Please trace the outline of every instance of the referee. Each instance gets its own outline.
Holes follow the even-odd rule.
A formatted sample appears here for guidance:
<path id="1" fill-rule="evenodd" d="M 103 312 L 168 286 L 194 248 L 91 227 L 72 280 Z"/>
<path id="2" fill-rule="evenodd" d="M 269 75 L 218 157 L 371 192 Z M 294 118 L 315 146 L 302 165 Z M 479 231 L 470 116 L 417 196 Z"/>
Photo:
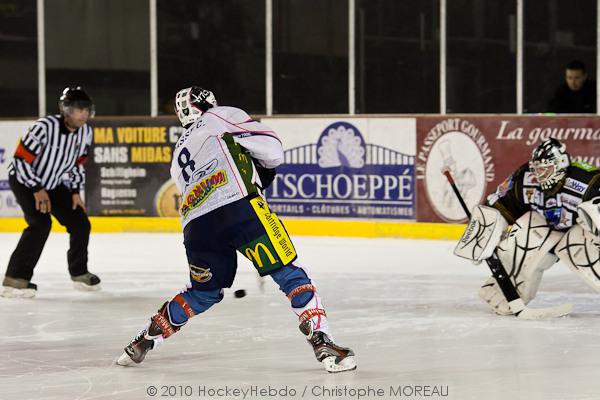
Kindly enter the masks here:
<path id="1" fill-rule="evenodd" d="M 59 102 L 60 115 L 49 115 L 38 120 L 21 139 L 14 154 L 14 158 L 8 168 L 10 186 L 24 214 L 28 227 L 24 230 L 15 250 L 10 259 L 5 276 L 1 296 L 6 297 L 34 297 L 38 286 L 31 282 L 33 273 L 51 229 L 51 214 L 66 228 L 70 236 L 70 247 L 67 254 L 69 272 L 76 288 L 84 290 L 100 290 L 100 278 L 87 270 L 89 236 L 91 228 L 84 203 L 80 196 L 85 180 L 83 165 L 92 142 L 92 130 L 86 123 L 95 115 L 93 100 L 79 87 L 68 87 L 63 92 Z"/>

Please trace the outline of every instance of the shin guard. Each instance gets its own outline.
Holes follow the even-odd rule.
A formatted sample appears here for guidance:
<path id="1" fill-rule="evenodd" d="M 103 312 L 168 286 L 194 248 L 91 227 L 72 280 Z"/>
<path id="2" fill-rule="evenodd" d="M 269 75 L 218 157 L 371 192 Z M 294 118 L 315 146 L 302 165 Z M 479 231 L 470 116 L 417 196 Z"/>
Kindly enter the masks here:
<path id="1" fill-rule="evenodd" d="M 271 276 L 287 296 L 291 303 L 292 309 L 299 319 L 300 324 L 309 320 L 314 331 L 321 331 L 329 335 L 330 333 L 325 311 L 321 300 L 316 291 L 316 289 L 306 271 L 295 262 L 271 274 Z"/>

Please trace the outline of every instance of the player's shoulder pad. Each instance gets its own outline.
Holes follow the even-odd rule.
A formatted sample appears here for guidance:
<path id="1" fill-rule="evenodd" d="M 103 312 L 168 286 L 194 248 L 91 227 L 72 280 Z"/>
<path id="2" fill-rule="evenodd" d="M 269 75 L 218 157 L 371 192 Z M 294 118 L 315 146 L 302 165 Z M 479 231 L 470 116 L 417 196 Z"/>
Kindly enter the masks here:
<path id="1" fill-rule="evenodd" d="M 573 161 L 570 166 L 569 168 L 573 169 L 574 170 L 582 170 L 588 172 L 598 173 L 599 172 L 598 167 L 591 164 L 585 162 Z"/>
<path id="2" fill-rule="evenodd" d="M 594 179 L 594 177 L 600 173 L 597 167 L 587 163 L 579 162 L 572 162 L 570 166 L 567 169 L 566 177 L 588 184 Z"/>
<path id="3" fill-rule="evenodd" d="M 515 171 L 516 172 L 512 175 L 515 177 L 519 176 L 520 177 L 524 176 L 524 174 L 530 171 L 528 162 L 527 162 L 523 164 Z"/>
<path id="4" fill-rule="evenodd" d="M 225 120 L 230 123 L 235 124 L 243 123 L 252 121 L 252 118 L 243 110 L 235 107 L 229 106 L 219 106 L 211 109 L 207 111 L 207 114 L 213 114 Z"/>
<path id="5" fill-rule="evenodd" d="M 523 164 L 516 170 L 514 172 L 507 180 L 510 179 L 511 181 L 511 189 L 518 193 L 522 187 L 535 185 L 536 183 L 535 179 L 530 171 L 528 162 Z"/>

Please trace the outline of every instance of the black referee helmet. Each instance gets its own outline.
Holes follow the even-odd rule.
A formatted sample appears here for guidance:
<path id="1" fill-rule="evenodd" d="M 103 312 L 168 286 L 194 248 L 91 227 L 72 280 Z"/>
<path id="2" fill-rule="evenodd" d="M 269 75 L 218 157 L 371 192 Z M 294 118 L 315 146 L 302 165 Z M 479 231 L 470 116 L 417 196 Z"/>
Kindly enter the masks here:
<path id="1" fill-rule="evenodd" d="M 88 109 L 90 112 L 90 118 L 95 115 L 95 109 L 94 104 L 92 99 L 81 87 L 77 86 L 78 87 L 68 87 L 64 89 L 60 98 L 59 99 L 59 109 L 61 114 L 64 115 L 69 113 L 69 108 Z"/>

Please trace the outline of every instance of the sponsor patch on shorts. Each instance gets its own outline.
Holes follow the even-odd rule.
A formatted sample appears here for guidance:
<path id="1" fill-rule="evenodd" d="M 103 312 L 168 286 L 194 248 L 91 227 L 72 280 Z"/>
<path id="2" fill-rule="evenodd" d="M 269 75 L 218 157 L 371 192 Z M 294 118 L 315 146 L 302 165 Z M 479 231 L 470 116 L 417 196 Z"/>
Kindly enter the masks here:
<path id="1" fill-rule="evenodd" d="M 190 271 L 191 279 L 192 279 L 197 282 L 202 283 L 208 282 L 211 278 L 212 280 L 213 275 L 209 268 L 203 268 L 195 266 L 190 264 L 189 267 L 190 267 Z"/>

